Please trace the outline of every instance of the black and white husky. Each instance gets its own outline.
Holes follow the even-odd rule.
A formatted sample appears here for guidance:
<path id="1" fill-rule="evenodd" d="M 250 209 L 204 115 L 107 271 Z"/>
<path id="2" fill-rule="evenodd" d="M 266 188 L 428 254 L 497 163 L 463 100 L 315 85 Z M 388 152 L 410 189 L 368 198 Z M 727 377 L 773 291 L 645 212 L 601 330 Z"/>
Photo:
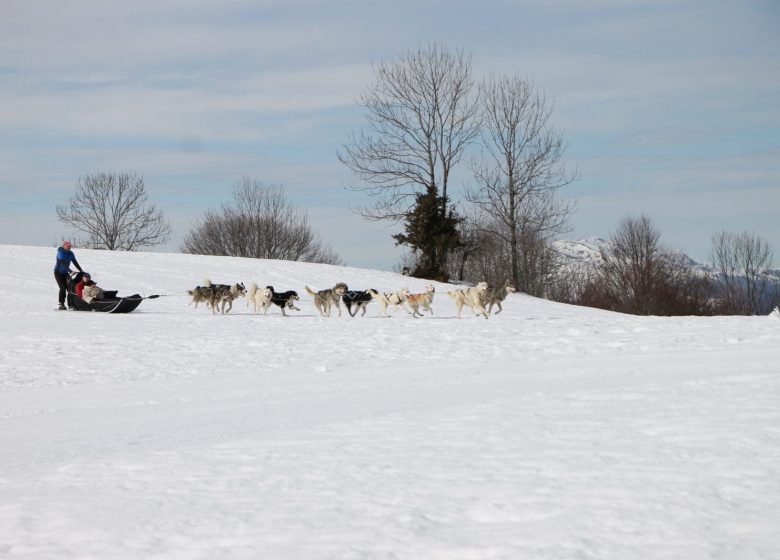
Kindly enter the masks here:
<path id="1" fill-rule="evenodd" d="M 374 289 L 369 289 L 365 291 L 355 291 L 351 290 L 346 292 L 342 295 L 342 300 L 346 307 L 351 317 L 356 316 L 357 312 L 362 309 L 362 313 L 361 316 L 365 316 L 367 304 L 372 301 L 379 292 Z M 352 309 L 353 305 L 355 309 L 353 313 Z"/>
<path id="2" fill-rule="evenodd" d="M 295 306 L 295 301 L 300 299 L 296 291 L 292 290 L 281 292 L 276 292 L 272 286 L 267 286 L 267 288 L 271 293 L 271 303 L 280 307 L 283 315 L 286 316 L 285 309 L 300 311 L 300 309 Z"/>

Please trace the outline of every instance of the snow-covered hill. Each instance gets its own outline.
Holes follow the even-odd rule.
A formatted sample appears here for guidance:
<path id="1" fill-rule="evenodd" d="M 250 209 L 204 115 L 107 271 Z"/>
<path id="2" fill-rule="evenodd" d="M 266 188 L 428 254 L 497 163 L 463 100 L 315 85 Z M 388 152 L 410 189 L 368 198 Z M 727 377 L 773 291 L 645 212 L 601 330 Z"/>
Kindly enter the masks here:
<path id="1" fill-rule="evenodd" d="M 298 263 L 154 253 L 118 253 L 77 250 L 79 261 L 105 287 L 126 293 L 164 294 L 127 315 L 55 311 L 54 249 L 0 245 L 0 329 L 0 557 L 12 559 L 100 559 L 551 558 L 780 558 L 780 374 L 780 320 L 777 316 L 690 318 L 633 317 L 510 294 L 499 316 L 458 320 L 444 284 L 436 284 L 435 315 L 413 320 L 405 311 L 380 319 L 372 306 L 365 318 L 319 317 L 307 296 L 292 317 L 252 315 L 241 300 L 227 317 L 189 306 L 185 290 L 204 281 L 272 284 L 279 289 L 323 288 L 342 280 L 354 288 L 421 290 L 426 283 L 387 272 Z"/>

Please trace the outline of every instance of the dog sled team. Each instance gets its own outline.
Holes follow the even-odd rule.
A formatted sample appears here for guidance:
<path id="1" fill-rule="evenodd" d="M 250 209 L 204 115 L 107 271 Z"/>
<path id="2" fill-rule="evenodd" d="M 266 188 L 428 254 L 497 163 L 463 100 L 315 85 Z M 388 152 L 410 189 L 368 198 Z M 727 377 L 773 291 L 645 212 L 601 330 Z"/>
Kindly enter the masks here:
<path id="1" fill-rule="evenodd" d="M 412 293 L 406 288 L 393 292 L 381 292 L 375 289 L 360 291 L 349 290 L 347 284 L 339 282 L 331 288 L 316 290 L 304 285 L 306 293 L 312 297 L 315 308 L 322 317 L 330 317 L 334 309 L 340 318 L 342 302 L 350 316 L 355 317 L 360 312 L 363 317 L 370 302 L 377 302 L 380 316 L 390 316 L 388 310 L 404 309 L 415 318 L 423 316 L 423 311 L 434 314 L 432 306 L 436 288 L 432 285 L 427 285 L 422 293 Z M 245 296 L 247 307 L 252 307 L 254 314 L 266 314 L 273 304 L 278 306 L 282 314 L 287 316 L 286 310 L 301 311 L 295 304 L 301 299 L 295 290 L 277 292 L 272 285 L 261 288 L 255 283 L 250 283 L 248 288 L 242 283 L 230 284 L 214 284 L 206 280 L 203 285 L 187 291 L 196 309 L 201 302 L 215 314 L 225 314 L 230 312 L 234 301 Z M 487 318 L 492 313 L 493 307 L 497 307 L 496 314 L 502 312 L 502 303 L 508 294 L 516 291 L 513 285 L 508 281 L 500 286 L 490 288 L 486 282 L 481 282 L 474 286 L 445 292 L 454 303 L 460 319 L 464 307 L 468 307 L 475 315 Z"/>

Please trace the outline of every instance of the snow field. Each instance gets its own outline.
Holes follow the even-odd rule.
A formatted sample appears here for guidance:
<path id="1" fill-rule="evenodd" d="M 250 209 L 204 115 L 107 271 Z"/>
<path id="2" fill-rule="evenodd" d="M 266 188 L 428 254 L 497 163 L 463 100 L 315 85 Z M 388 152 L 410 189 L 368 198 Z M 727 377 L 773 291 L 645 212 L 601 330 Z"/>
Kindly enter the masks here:
<path id="1" fill-rule="evenodd" d="M 550 558 L 767 559 L 779 557 L 780 493 L 780 322 L 776 317 L 638 318 L 510 295 L 500 316 L 457 319 L 444 284 L 436 284 L 435 316 L 413 319 L 403 312 L 379 319 L 372 303 L 365 318 L 320 318 L 302 287 L 323 288 L 344 280 L 352 289 L 420 290 L 425 283 L 386 272 L 303 264 L 169 254 L 75 251 L 81 263 L 102 286 L 128 294 L 172 294 L 143 304 L 127 316 L 55 311 L 52 248 L 0 246 L 3 262 L 0 325 L 5 343 L 0 353 L 0 556 L 16 559 L 120 558 L 189 559 L 234 558 Z M 284 319 L 274 307 L 267 317 L 252 315 L 243 298 L 226 317 L 190 307 L 184 292 L 208 277 L 215 282 L 251 281 L 299 291 L 301 310 Z"/>

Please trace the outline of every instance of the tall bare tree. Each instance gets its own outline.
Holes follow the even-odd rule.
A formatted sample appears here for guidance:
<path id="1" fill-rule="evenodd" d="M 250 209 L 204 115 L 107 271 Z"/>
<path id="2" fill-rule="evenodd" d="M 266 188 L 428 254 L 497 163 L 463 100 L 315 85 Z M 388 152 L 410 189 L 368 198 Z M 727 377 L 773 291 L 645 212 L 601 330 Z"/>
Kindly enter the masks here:
<path id="1" fill-rule="evenodd" d="M 482 119 L 482 156 L 472 167 L 477 186 L 467 192 L 467 199 L 492 217 L 493 233 L 502 239 L 508 246 L 511 265 L 511 276 L 516 286 L 530 293 L 541 295 L 546 282 L 543 278 L 552 276 L 554 264 L 550 244 L 553 238 L 564 231 L 567 218 L 573 210 L 572 205 L 558 196 L 558 190 L 576 179 L 578 174 L 567 172 L 562 162 L 565 151 L 562 135 L 550 125 L 551 108 L 543 95 L 536 91 L 532 83 L 516 75 L 512 77 L 492 77 L 480 85 Z"/>
<path id="2" fill-rule="evenodd" d="M 449 187 L 453 169 L 463 157 L 464 151 L 477 135 L 477 106 L 471 95 L 473 84 L 470 59 L 461 52 L 452 52 L 440 45 L 434 44 L 404 53 L 398 60 L 378 63 L 374 68 L 376 81 L 361 97 L 359 102 L 367 111 L 367 124 L 360 134 L 353 134 L 337 157 L 353 172 L 360 182 L 351 188 L 368 194 L 373 200 L 370 205 L 356 208 L 356 212 L 370 220 L 405 221 L 409 216 L 420 194 L 439 199 L 441 218 L 447 217 L 450 200 Z M 446 261 L 446 250 L 433 258 L 442 270 Z"/>
<path id="3" fill-rule="evenodd" d="M 186 253 L 286 260 L 338 264 L 342 263 L 337 254 L 328 246 L 321 241 L 309 225 L 307 215 L 296 210 L 288 200 L 283 187 L 266 185 L 256 179 L 244 178 L 234 187 L 231 202 L 223 204 L 219 210 L 208 210 L 183 240 L 182 251 Z"/>
<path id="4" fill-rule="evenodd" d="M 96 173 L 79 179 L 75 193 L 66 204 L 58 205 L 56 209 L 58 218 L 62 222 L 87 235 L 86 239 L 81 241 L 84 246 L 101 249 L 131 251 L 140 248 L 165 243 L 170 237 L 171 229 L 162 212 L 148 201 L 143 178 L 133 173 Z"/>
<path id="5" fill-rule="evenodd" d="M 771 296 L 772 282 L 767 274 L 772 265 L 773 253 L 766 240 L 753 233 L 746 231 L 738 233 L 722 231 L 712 236 L 712 263 L 717 273 L 716 283 L 719 289 L 719 293 L 729 312 L 737 314 L 751 315 L 763 312 Z"/>

